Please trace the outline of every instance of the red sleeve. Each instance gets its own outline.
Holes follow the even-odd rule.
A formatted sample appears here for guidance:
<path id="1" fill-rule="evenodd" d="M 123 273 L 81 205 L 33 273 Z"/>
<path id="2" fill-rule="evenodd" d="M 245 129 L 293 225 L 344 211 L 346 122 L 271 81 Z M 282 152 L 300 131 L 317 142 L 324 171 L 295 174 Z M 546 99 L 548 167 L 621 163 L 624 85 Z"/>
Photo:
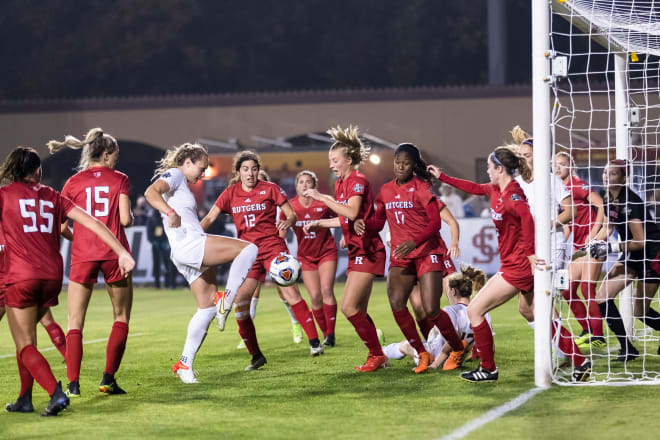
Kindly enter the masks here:
<path id="1" fill-rule="evenodd" d="M 366 188 L 368 184 L 367 180 L 363 176 L 356 175 L 352 178 L 352 182 L 347 191 L 346 200 L 348 200 L 354 196 L 364 196 Z"/>
<path id="2" fill-rule="evenodd" d="M 76 207 L 76 205 L 67 197 L 60 194 L 59 197 L 59 202 L 61 206 L 62 207 L 61 212 L 60 224 L 64 223 L 67 219 L 67 216 L 70 211 Z"/>
<path id="3" fill-rule="evenodd" d="M 282 188 L 275 184 L 273 184 L 272 195 L 274 201 L 277 206 L 280 206 L 287 201 L 287 198 L 286 193 Z"/>
<path id="4" fill-rule="evenodd" d="M 441 227 L 440 209 L 436 198 L 434 196 L 430 201 L 425 207 L 427 214 L 429 218 L 429 222 L 425 229 L 417 236 L 413 240 L 417 246 L 429 239 L 432 235 L 437 233 Z"/>
<path id="5" fill-rule="evenodd" d="M 61 192 L 61 194 L 62 196 L 70 198 L 71 197 L 70 193 L 70 189 L 71 183 L 70 185 L 71 180 L 69 178 L 65 183 L 65 184 Z"/>
<path id="6" fill-rule="evenodd" d="M 282 210 L 280 210 L 279 217 L 280 220 L 287 220 L 286 216 Z M 295 213 L 295 210 L 294 211 Z"/>
<path id="7" fill-rule="evenodd" d="M 508 204 L 511 210 L 520 218 L 521 226 L 520 242 L 525 252 L 525 256 L 535 255 L 534 226 L 534 221 L 528 205 L 524 198 L 518 201 L 509 200 Z"/>
<path id="8" fill-rule="evenodd" d="M 383 229 L 386 219 L 385 207 L 379 192 L 378 196 L 374 202 L 375 206 L 375 209 L 372 214 L 368 219 L 365 219 L 365 224 L 367 229 L 370 230 L 380 231 Z"/>
<path id="9" fill-rule="evenodd" d="M 119 193 L 122 194 L 129 195 L 130 193 L 130 183 L 128 178 L 126 175 L 122 175 L 121 181 L 120 184 L 120 188 Z"/>
<path id="10" fill-rule="evenodd" d="M 231 196 L 230 195 L 230 191 L 231 185 L 229 188 L 225 189 L 217 199 L 214 204 L 221 212 L 225 212 L 229 213 L 231 212 L 230 203 Z"/>
<path id="11" fill-rule="evenodd" d="M 491 184 L 478 184 L 471 181 L 455 178 L 442 173 L 439 178 L 440 181 L 448 184 L 457 188 L 458 189 L 471 194 L 480 195 L 485 195 L 490 197 L 491 191 Z"/>

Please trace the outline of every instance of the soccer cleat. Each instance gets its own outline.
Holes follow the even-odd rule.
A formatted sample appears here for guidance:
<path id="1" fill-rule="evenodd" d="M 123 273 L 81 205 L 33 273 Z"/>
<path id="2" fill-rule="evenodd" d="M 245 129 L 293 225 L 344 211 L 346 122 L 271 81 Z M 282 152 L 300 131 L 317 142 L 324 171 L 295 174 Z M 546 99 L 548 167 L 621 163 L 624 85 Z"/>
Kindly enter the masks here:
<path id="1" fill-rule="evenodd" d="M 578 346 L 583 345 L 588 345 L 590 338 L 591 340 L 592 334 L 587 330 L 583 330 L 579 337 L 575 339 L 575 342 Z"/>
<path id="2" fill-rule="evenodd" d="M 58 382 L 55 390 L 51 396 L 48 406 L 45 409 L 41 414 L 42 417 L 57 416 L 57 414 L 69 406 L 70 402 L 69 398 L 65 394 L 62 390 L 61 382 Z"/>
<path id="3" fill-rule="evenodd" d="M 588 342 L 586 346 L 582 347 L 583 346 L 577 346 L 581 349 L 588 350 L 589 346 L 593 350 L 599 350 L 604 349 L 607 345 L 605 340 L 604 337 L 600 336 L 592 336 L 590 340 Z"/>
<path id="4" fill-rule="evenodd" d="M 385 337 L 383 331 L 379 328 L 377 328 L 376 331 L 378 340 L 381 346 L 383 346 L 385 343 Z"/>
<path id="5" fill-rule="evenodd" d="M 335 341 L 335 334 L 331 333 L 326 336 L 323 342 L 323 345 L 326 347 L 335 347 L 336 342 Z"/>
<path id="6" fill-rule="evenodd" d="M 389 368 L 388 360 L 386 356 L 376 356 L 369 354 L 366 361 L 363 365 L 354 367 L 354 369 L 363 372 L 372 372 L 377 370 L 381 368 Z"/>
<path id="7" fill-rule="evenodd" d="M 187 384 L 198 383 L 198 381 L 196 378 L 197 373 L 189 367 L 184 364 L 180 361 L 173 365 L 172 369 L 173 373 L 179 377 L 182 381 L 182 382 Z"/>
<path id="8" fill-rule="evenodd" d="M 635 347 L 631 345 L 627 349 L 621 348 L 615 360 L 617 362 L 626 362 L 635 360 L 639 357 L 639 353 Z"/>
<path id="9" fill-rule="evenodd" d="M 443 370 L 447 371 L 456 369 L 461 366 L 464 359 L 468 344 L 467 340 L 462 340 L 461 342 L 463 346 L 463 350 L 452 351 L 443 366 Z"/>
<path id="10" fill-rule="evenodd" d="M 239 344 L 238 344 L 236 348 L 239 349 L 245 349 L 246 347 L 245 343 L 242 339 Z"/>
<path id="11" fill-rule="evenodd" d="M 76 380 L 69 383 L 65 392 L 66 395 L 71 398 L 77 398 L 81 396 L 79 381 L 77 380 Z"/>
<path id="12" fill-rule="evenodd" d="M 19 396 L 15 403 L 6 404 L 6 411 L 11 412 L 30 413 L 35 411 L 32 404 L 32 389 L 28 389 L 23 395 Z"/>
<path id="13" fill-rule="evenodd" d="M 317 340 L 316 344 L 314 345 L 313 346 L 310 342 L 310 353 L 312 357 L 316 357 L 322 355 L 324 352 L 324 346 Z"/>
<path id="14" fill-rule="evenodd" d="M 497 368 L 493 371 L 489 371 L 484 368 L 480 365 L 477 369 L 469 372 L 465 372 L 461 374 L 460 378 L 466 381 L 471 382 L 490 382 L 498 380 L 498 372 Z"/>
<path id="15" fill-rule="evenodd" d="M 260 351 L 258 353 L 252 356 L 251 363 L 245 369 L 245 371 L 252 371 L 257 370 L 262 367 L 267 363 L 267 360 Z"/>
<path id="16" fill-rule="evenodd" d="M 126 391 L 119 387 L 114 376 L 110 374 L 104 373 L 102 380 L 99 386 L 99 391 L 106 394 L 111 395 L 117 395 L 126 394 Z"/>
<path id="17" fill-rule="evenodd" d="M 434 360 L 434 356 L 427 352 L 423 352 L 419 354 L 419 359 L 417 367 L 413 370 L 415 374 L 419 374 L 427 371 L 430 365 Z"/>
<path id="18" fill-rule="evenodd" d="M 292 323 L 293 342 L 297 344 L 301 343 L 303 338 L 302 337 L 302 328 L 300 324 L 296 322 L 297 323 Z"/>
<path id="19" fill-rule="evenodd" d="M 216 315 L 217 325 L 220 331 L 224 331 L 226 324 L 227 317 L 228 317 L 231 310 L 234 298 L 232 297 L 230 302 L 229 296 L 227 292 L 219 291 L 221 292 L 216 292 L 214 300 L 216 309 Z"/>
<path id="20" fill-rule="evenodd" d="M 591 361 L 585 360 L 582 365 L 576 368 L 575 369 L 572 375 L 573 382 L 586 382 L 590 376 L 592 370 L 592 366 Z"/>

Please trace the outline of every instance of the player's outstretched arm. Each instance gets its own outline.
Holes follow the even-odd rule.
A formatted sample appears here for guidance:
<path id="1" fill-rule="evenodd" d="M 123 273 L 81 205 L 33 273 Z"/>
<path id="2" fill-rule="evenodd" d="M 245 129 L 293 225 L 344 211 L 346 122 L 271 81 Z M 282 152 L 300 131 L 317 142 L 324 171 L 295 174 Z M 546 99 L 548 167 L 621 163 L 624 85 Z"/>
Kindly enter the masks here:
<path id="1" fill-rule="evenodd" d="M 460 238 L 460 227 L 458 222 L 451 212 L 447 206 L 443 206 L 443 207 L 440 211 L 440 216 L 441 220 L 445 222 L 449 227 L 451 236 L 451 240 L 449 248 L 450 257 L 454 259 L 460 257 L 460 250 L 459 246 Z"/>
<path id="2" fill-rule="evenodd" d="M 206 231 L 210 226 L 212 224 L 215 222 L 221 211 L 220 210 L 216 205 L 213 205 L 212 207 L 205 217 L 201 220 L 200 224 L 203 230 Z"/>
<path id="3" fill-rule="evenodd" d="M 162 195 L 170 191 L 170 185 L 165 181 L 161 179 L 158 179 L 148 187 L 144 194 L 146 200 L 152 207 L 168 217 L 168 221 L 169 227 L 175 228 L 181 226 L 181 219 L 178 213 L 174 209 L 170 207 L 164 199 Z"/>

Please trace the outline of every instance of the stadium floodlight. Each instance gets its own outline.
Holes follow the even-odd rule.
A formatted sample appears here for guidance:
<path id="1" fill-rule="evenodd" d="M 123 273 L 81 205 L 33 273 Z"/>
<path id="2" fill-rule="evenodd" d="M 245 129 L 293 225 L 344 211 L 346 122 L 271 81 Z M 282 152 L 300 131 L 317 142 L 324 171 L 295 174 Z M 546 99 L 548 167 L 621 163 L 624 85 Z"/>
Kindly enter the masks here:
<path id="1" fill-rule="evenodd" d="M 643 199 L 643 222 L 656 223 L 660 209 L 649 209 L 660 200 L 660 176 L 658 169 L 660 146 L 660 0 L 534 0 L 532 8 L 533 56 L 533 107 L 534 163 L 551 165 L 533 167 L 537 200 L 549 201 L 536 209 L 536 254 L 549 262 L 546 270 L 537 270 L 535 276 L 535 380 L 538 386 L 548 386 L 552 382 L 564 385 L 574 385 L 567 369 L 560 367 L 557 350 L 551 357 L 550 327 L 553 310 L 558 312 L 564 325 L 576 336 L 584 329 L 584 320 L 577 319 L 571 310 L 575 297 L 565 300 L 557 287 L 557 280 L 567 273 L 558 269 L 570 262 L 570 256 L 559 262 L 554 255 L 549 220 L 551 216 L 550 202 L 555 190 L 550 184 L 550 174 L 555 168 L 555 154 L 564 150 L 573 158 L 570 168 L 595 190 L 602 189 L 601 176 L 604 166 L 613 159 L 625 160 L 629 187 Z M 646 280 L 645 276 L 625 269 L 624 275 L 631 284 L 618 295 L 618 305 L 627 335 L 639 351 L 639 359 L 617 363 L 618 341 L 603 318 L 604 348 L 586 344 L 582 352 L 593 362 L 593 373 L 585 385 L 617 385 L 660 384 L 660 338 L 645 326 L 651 312 L 635 306 L 631 289 Z M 632 261 L 630 255 L 609 254 L 603 270 L 608 270 L 620 257 Z M 645 272 L 656 256 L 644 254 L 641 272 Z M 653 293 L 645 292 L 646 298 L 657 309 L 658 300 Z M 647 237 L 644 251 L 654 244 Z M 587 319 L 592 316 L 587 306 Z"/>
<path id="2" fill-rule="evenodd" d="M 205 138 L 198 138 L 195 143 L 205 146 L 208 150 L 217 149 L 227 150 L 226 149 L 232 150 L 238 150 L 239 147 L 237 138 L 231 138 L 226 141 L 222 141 L 213 139 Z"/>
<path id="3" fill-rule="evenodd" d="M 294 146 L 289 142 L 285 141 L 283 137 L 275 138 L 269 138 L 260 136 L 252 135 L 251 139 L 257 142 L 273 146 L 277 146 L 285 148 L 291 148 Z"/>

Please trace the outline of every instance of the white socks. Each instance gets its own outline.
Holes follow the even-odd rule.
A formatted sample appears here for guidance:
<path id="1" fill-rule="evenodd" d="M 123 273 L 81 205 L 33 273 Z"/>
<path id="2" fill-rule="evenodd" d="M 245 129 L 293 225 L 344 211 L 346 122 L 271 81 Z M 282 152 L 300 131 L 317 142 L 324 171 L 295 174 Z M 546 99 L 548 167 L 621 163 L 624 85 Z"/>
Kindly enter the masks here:
<path id="1" fill-rule="evenodd" d="M 216 313 L 215 306 L 203 309 L 197 309 L 197 311 L 190 320 L 187 331 L 187 335 L 182 354 L 180 359 L 182 363 L 188 367 L 192 368 L 195 356 L 201 345 L 206 335 L 210 323 L 214 318 Z"/>
<path id="2" fill-rule="evenodd" d="M 285 300 L 283 299 L 281 299 L 282 302 L 286 308 L 290 316 L 292 324 L 298 324 L 298 323 L 297 319 L 296 319 L 290 304 Z"/>
<path id="3" fill-rule="evenodd" d="M 241 251 L 232 262 L 229 272 L 227 283 L 225 287 L 226 296 L 225 301 L 225 309 L 229 309 L 233 303 L 237 293 L 247 276 L 258 254 L 258 247 L 251 243 L 241 250 Z"/>
<path id="4" fill-rule="evenodd" d="M 250 316 L 253 322 L 256 316 L 257 304 L 258 306 L 259 298 L 257 297 L 253 297 L 252 299 L 251 297 L 250 308 Z"/>

